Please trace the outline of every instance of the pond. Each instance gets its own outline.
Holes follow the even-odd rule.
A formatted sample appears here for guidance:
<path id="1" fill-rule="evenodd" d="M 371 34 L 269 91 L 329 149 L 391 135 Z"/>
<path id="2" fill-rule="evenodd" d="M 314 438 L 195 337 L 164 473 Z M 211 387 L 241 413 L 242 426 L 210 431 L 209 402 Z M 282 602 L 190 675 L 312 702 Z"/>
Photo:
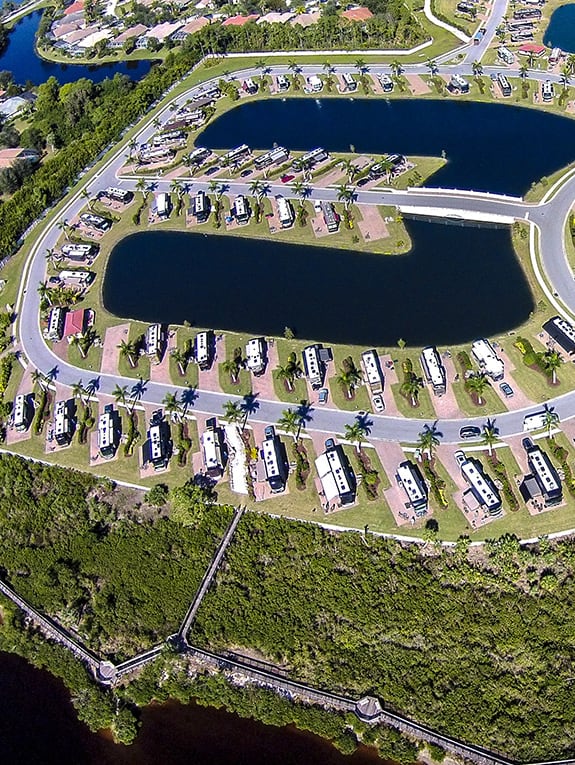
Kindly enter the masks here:
<path id="1" fill-rule="evenodd" d="M 544 35 L 544 44 L 551 48 L 558 47 L 565 52 L 571 53 L 575 53 L 575 4 L 570 3 L 557 8 L 553 13 Z"/>
<path id="2" fill-rule="evenodd" d="M 143 60 L 130 62 L 122 62 L 90 66 L 83 64 L 62 64 L 46 61 L 37 55 L 34 44 L 36 32 L 41 18 L 42 11 L 37 11 L 23 17 L 10 32 L 8 46 L 0 57 L 0 69 L 13 72 L 15 82 L 22 85 L 29 81 L 36 85 L 46 81 L 50 76 L 54 76 L 60 84 L 65 84 L 83 77 L 99 82 L 118 73 L 127 74 L 132 80 L 138 80 L 149 71 L 152 62 Z"/>
<path id="3" fill-rule="evenodd" d="M 135 234 L 123 240 L 112 250 L 102 290 L 105 307 L 119 317 L 181 325 L 186 320 L 195 326 L 281 336 L 286 325 L 294 329 L 299 338 L 367 346 L 392 346 L 402 337 L 411 345 L 464 343 L 478 336 L 498 334 L 525 321 L 533 307 L 531 292 L 513 250 L 509 228 L 464 227 L 410 220 L 406 225 L 414 245 L 409 256 L 385 256 L 314 246 L 184 232 L 152 231 Z"/>
<path id="4" fill-rule="evenodd" d="M 326 741 L 314 735 L 291 728 L 277 728 L 239 717 L 224 710 L 173 702 L 147 707 L 142 712 L 142 727 L 134 744 L 129 747 L 114 744 L 107 736 L 91 734 L 86 726 L 78 721 L 65 687 L 61 682 L 44 671 L 36 669 L 18 656 L 0 652 L 0 737 L 3 761 L 8 765 L 36 763 L 57 763 L 61 765 L 192 765 L 238 765 L 243 763 L 261 765 L 386 765 L 371 749 L 363 748 L 350 757 L 345 757 Z"/>
<path id="5" fill-rule="evenodd" d="M 196 145 L 226 149 L 245 143 L 257 149 L 271 148 L 275 142 L 292 150 L 309 150 L 319 145 L 332 152 L 349 152 L 352 145 L 357 153 L 400 153 L 408 155 L 446 156 L 448 162 L 426 185 L 523 195 L 532 183 L 575 160 L 575 120 L 541 111 L 504 104 L 432 99 L 332 99 L 280 98 L 246 103 L 227 112 L 210 124 L 196 140 Z"/>

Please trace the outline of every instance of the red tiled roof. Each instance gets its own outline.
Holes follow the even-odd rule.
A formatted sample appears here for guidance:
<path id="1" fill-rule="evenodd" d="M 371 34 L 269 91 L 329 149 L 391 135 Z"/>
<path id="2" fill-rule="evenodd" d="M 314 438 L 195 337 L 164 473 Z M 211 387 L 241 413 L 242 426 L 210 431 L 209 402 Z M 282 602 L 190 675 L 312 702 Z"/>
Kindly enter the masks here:
<path id="1" fill-rule="evenodd" d="M 252 14 L 248 16 L 237 15 L 237 16 L 230 17 L 223 22 L 221 26 L 242 26 L 250 21 L 254 21 L 259 18 L 259 14 Z"/>
<path id="2" fill-rule="evenodd" d="M 85 328 L 86 316 L 86 309 L 78 309 L 73 311 L 70 311 L 66 314 L 63 337 L 67 337 L 83 333 Z"/>
<path id="3" fill-rule="evenodd" d="M 372 13 L 368 8 L 364 7 L 359 7 L 344 11 L 341 15 L 348 20 L 353 21 L 364 21 L 368 19 L 374 17 Z"/>
<path id="4" fill-rule="evenodd" d="M 545 46 L 532 43 L 524 43 L 519 49 L 519 53 L 532 53 L 539 56 L 543 54 L 546 50 Z"/>
<path id="5" fill-rule="evenodd" d="M 64 15 L 70 15 L 77 12 L 84 10 L 84 0 L 77 0 L 74 3 L 64 10 Z"/>

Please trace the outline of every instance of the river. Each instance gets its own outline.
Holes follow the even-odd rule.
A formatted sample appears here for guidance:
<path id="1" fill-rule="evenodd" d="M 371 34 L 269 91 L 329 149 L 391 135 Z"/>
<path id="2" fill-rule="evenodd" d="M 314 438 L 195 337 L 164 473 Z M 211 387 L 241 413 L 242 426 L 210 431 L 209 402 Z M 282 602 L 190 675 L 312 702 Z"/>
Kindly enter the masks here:
<path id="1" fill-rule="evenodd" d="M 7 70 L 13 73 L 15 82 L 22 85 L 29 81 L 36 85 L 46 81 L 50 76 L 54 76 L 60 84 L 72 82 L 84 77 L 98 83 L 107 77 L 112 77 L 117 73 L 127 74 L 132 80 L 138 80 L 150 70 L 151 62 L 145 60 L 88 66 L 83 64 L 62 64 L 46 61 L 38 56 L 34 46 L 35 36 L 41 17 L 42 11 L 37 11 L 23 17 L 10 32 L 8 46 L 0 57 L 0 70 Z"/>
<path id="2" fill-rule="evenodd" d="M 222 710 L 173 702 L 147 707 L 142 712 L 142 727 L 134 744 L 129 747 L 114 744 L 107 735 L 93 734 L 77 718 L 66 689 L 60 681 L 44 671 L 36 669 L 18 656 L 0 652 L 0 744 L 3 762 L 7 765 L 52 765 L 205 765 L 340 765 L 385 765 L 374 750 L 363 748 L 350 757 L 345 757 L 320 737 L 290 727 L 278 728 L 242 718 Z"/>

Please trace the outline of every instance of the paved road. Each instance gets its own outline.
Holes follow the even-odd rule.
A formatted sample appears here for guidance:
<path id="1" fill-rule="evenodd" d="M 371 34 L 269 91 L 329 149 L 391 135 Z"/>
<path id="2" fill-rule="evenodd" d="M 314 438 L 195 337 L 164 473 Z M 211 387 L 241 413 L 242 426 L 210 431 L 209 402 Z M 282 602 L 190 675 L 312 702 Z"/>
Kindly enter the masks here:
<path id="1" fill-rule="evenodd" d="M 575 175 L 561 189 L 553 198 L 540 205 L 529 205 L 517 198 L 452 190 L 425 190 L 393 191 L 357 190 L 357 201 L 361 203 L 390 204 L 400 208 L 421 209 L 424 213 L 434 208 L 465 218 L 491 217 L 528 219 L 540 230 L 544 269 L 553 286 L 553 296 L 565 315 L 575 316 L 575 283 L 564 253 L 562 232 L 565 220 L 575 197 Z M 53 370 L 58 381 L 69 385 L 82 378 L 86 381 L 88 373 L 58 359 L 46 345 L 41 335 L 39 323 L 39 296 L 35 287 L 45 278 L 45 251 L 56 246 L 60 231 L 54 226 L 40 233 L 32 252 L 27 276 L 19 305 L 19 334 L 25 355 L 35 367 L 45 372 Z M 373 415 L 370 437 L 377 439 L 414 442 L 422 428 L 424 421 Z M 312 410 L 308 429 L 329 433 L 343 433 L 345 424 L 353 418 L 352 414 L 328 408 Z M 86 186 L 92 194 L 109 185 L 118 185 L 117 174 L 124 162 L 126 147 L 122 146 Z M 198 412 L 221 414 L 224 402 L 234 397 L 207 391 L 199 391 L 194 406 Z M 260 422 L 276 422 L 286 404 L 261 400 L 250 418 Z M 521 432 L 525 410 L 500 414 L 496 421 L 502 436 Z M 485 418 L 441 421 L 439 427 L 446 441 L 458 441 L 459 429 L 464 423 L 482 425 Z M 176 387 L 149 382 L 146 386 L 143 401 L 160 405 L 166 393 L 175 391 Z M 563 420 L 575 413 L 575 391 L 550 402 Z M 116 384 L 133 385 L 134 379 L 97 374 L 100 390 L 110 394 Z M 68 204 L 60 218 L 72 219 L 86 203 L 79 192 Z M 338 191 L 313 187 L 310 195 L 312 199 L 335 200 Z M 455 66 L 440 66 L 439 71 L 471 75 L 471 65 L 464 62 Z M 230 179 L 229 184 L 230 193 L 249 193 L 249 184 Z M 137 134 L 140 141 L 148 140 L 155 130 L 150 120 Z M 176 99 L 179 104 L 206 88 L 206 83 L 190 90 Z M 270 194 L 290 195 L 290 189 L 280 184 L 270 184 Z M 322 65 L 302 65 L 301 70 L 303 74 L 322 73 Z M 426 65 L 408 65 L 404 70 L 415 73 L 429 73 Z M 537 79 L 559 80 L 559 76 L 536 72 L 532 75 Z M 237 79 L 260 74 L 255 68 L 234 75 Z M 282 65 L 270 67 L 272 74 L 289 73 L 288 67 Z M 390 66 L 375 65 L 370 68 L 373 73 L 390 72 Z M 352 65 L 337 65 L 337 72 L 355 71 Z M 501 0 L 496 0 L 496 14 L 504 14 L 504 4 Z M 121 182 L 124 188 L 134 187 L 136 180 L 127 178 Z M 157 178 L 158 189 L 166 189 L 170 182 Z M 163 121 L 171 114 L 168 105 L 159 116 Z M 207 184 L 191 180 L 194 189 L 206 188 Z M 486 73 L 495 72 L 498 68 L 486 68 Z M 494 29 L 498 24 L 493 16 Z"/>

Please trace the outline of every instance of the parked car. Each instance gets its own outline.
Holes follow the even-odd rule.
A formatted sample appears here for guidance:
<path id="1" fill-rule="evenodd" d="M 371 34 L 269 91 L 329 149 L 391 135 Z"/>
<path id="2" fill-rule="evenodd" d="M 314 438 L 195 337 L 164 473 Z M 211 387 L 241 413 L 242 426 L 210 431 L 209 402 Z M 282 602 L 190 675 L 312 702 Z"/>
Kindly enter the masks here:
<path id="1" fill-rule="evenodd" d="M 460 438 L 463 440 L 478 438 L 481 436 L 481 429 L 476 426 L 465 426 L 460 429 L 459 434 Z"/>
<path id="2" fill-rule="evenodd" d="M 528 451 L 534 446 L 533 442 L 530 437 L 526 437 L 522 439 L 522 445 L 525 450 Z"/>
<path id="3" fill-rule="evenodd" d="M 270 439 L 274 437 L 275 435 L 275 430 L 274 426 L 266 426 L 264 431 L 265 439 Z"/>
<path id="4" fill-rule="evenodd" d="M 250 168 L 244 170 L 240 173 L 240 177 L 244 178 L 252 174 L 252 169 L 248 169 Z"/>
<path id="5" fill-rule="evenodd" d="M 318 393 L 318 401 L 320 404 L 324 404 L 327 402 L 328 398 L 328 389 L 326 388 L 321 388 Z"/>
<path id="6" fill-rule="evenodd" d="M 363 178 L 359 180 L 358 181 L 356 185 L 359 187 L 361 187 L 366 186 L 370 179 L 368 178 Z"/>
<path id="7" fill-rule="evenodd" d="M 467 459 L 465 453 L 461 450 L 459 450 L 455 452 L 454 456 L 457 463 L 460 468 L 466 460 Z"/>
<path id="8" fill-rule="evenodd" d="M 375 394 L 372 398 L 373 406 L 376 413 L 382 413 L 385 409 L 385 404 L 383 398 L 381 394 Z"/>
<path id="9" fill-rule="evenodd" d="M 505 382 L 501 382 L 499 386 L 500 389 L 506 398 L 511 398 L 514 394 L 514 392 L 512 388 L 509 384 Z"/>
<path id="10" fill-rule="evenodd" d="M 210 176 L 219 171 L 221 167 L 217 166 L 213 166 L 213 167 L 207 169 L 205 173 L 206 176 Z"/>
<path id="11" fill-rule="evenodd" d="M 294 179 L 296 177 L 292 174 L 286 174 L 288 175 L 281 176 L 280 181 L 283 183 L 288 183 Z"/>

